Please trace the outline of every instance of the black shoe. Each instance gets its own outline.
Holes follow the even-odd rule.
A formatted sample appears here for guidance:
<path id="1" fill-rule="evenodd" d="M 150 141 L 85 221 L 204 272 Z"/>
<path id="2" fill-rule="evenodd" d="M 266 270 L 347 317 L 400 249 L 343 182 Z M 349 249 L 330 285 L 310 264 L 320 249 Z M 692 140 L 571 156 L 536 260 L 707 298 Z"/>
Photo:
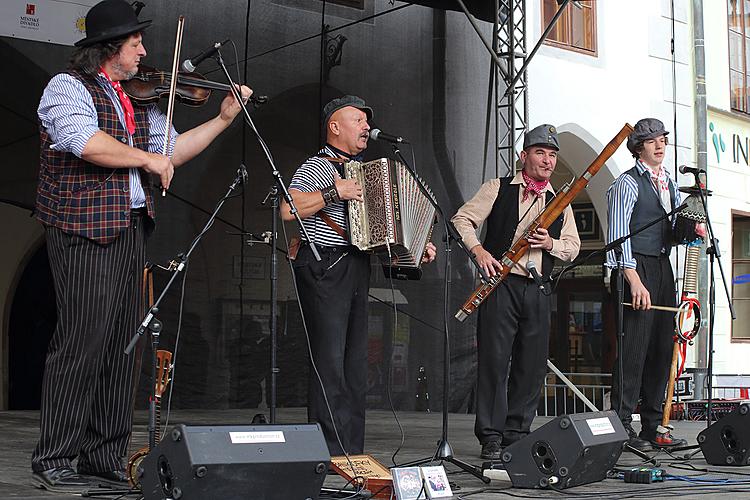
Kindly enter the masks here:
<path id="1" fill-rule="evenodd" d="M 31 473 L 33 479 L 40 487 L 50 491 L 61 492 L 79 492 L 90 487 L 90 482 L 77 473 L 69 466 L 64 466 Z"/>
<path id="2" fill-rule="evenodd" d="M 494 440 L 483 444 L 480 456 L 480 458 L 487 460 L 501 460 L 502 448 L 499 440 Z"/>
<path id="3" fill-rule="evenodd" d="M 648 452 L 653 450 L 651 442 L 647 441 L 637 436 L 631 438 L 627 441 L 627 445 L 624 451 L 631 451 L 634 449 L 643 452 Z M 631 450 L 627 449 L 630 448 Z"/>
<path id="4" fill-rule="evenodd" d="M 128 484 L 128 476 L 123 470 L 113 470 L 112 471 L 98 472 L 92 472 L 80 473 L 88 479 L 90 483 L 95 484 L 102 482 L 112 485 L 125 486 Z"/>
<path id="5" fill-rule="evenodd" d="M 626 446 L 625 451 L 633 451 L 629 449 L 634 449 L 638 451 L 645 452 L 652 451 L 652 447 L 651 443 L 647 440 L 641 438 L 634 430 L 630 424 L 624 424 L 625 429 L 628 435 L 628 441 Z"/>
<path id="6" fill-rule="evenodd" d="M 687 440 L 680 438 L 676 438 L 672 436 L 671 431 L 666 433 L 662 434 L 657 433 L 655 437 L 649 440 L 653 447 L 663 449 L 673 448 L 685 446 L 687 445 Z"/>

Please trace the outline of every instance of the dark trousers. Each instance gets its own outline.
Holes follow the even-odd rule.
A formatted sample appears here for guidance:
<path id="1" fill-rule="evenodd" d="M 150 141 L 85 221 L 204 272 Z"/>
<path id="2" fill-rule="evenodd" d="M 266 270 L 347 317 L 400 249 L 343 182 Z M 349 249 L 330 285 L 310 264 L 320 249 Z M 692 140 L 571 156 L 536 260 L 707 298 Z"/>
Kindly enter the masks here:
<path id="1" fill-rule="evenodd" d="M 54 227 L 46 227 L 48 251 L 56 295 L 58 322 L 48 348 L 41 396 L 40 437 L 32 456 L 32 470 L 37 471 L 70 465 L 73 459 L 78 458 L 77 467 L 80 472 L 103 472 L 122 468 L 132 424 L 132 403 L 135 354 L 125 355 L 124 351 L 136 329 L 139 320 L 140 285 L 145 258 L 145 235 L 142 215 L 133 215 L 131 225 L 111 244 L 103 246 L 81 237 L 67 234 Z"/>
<path id="2" fill-rule="evenodd" d="M 541 387 L 546 371 L 550 317 L 550 298 L 542 294 L 534 281 L 511 273 L 486 300 L 480 309 L 478 323 L 478 372 L 475 434 L 481 444 L 500 439 L 507 445 L 528 434 L 536 411 Z"/>
<path id="3" fill-rule="evenodd" d="M 662 408 L 672 355 L 674 326 L 673 313 L 653 310 L 643 311 L 624 306 L 623 311 L 624 338 L 622 348 L 614 365 L 611 405 L 625 424 L 631 424 L 632 414 L 640 398 L 641 402 L 640 410 L 642 427 L 641 436 L 646 439 L 653 439 L 662 418 Z M 637 265 L 636 270 L 645 287 L 649 290 L 651 303 L 655 305 L 674 306 L 676 302 L 673 273 L 669 258 L 665 256 L 658 257 L 635 254 Z M 626 279 L 624 291 L 624 302 L 631 302 L 631 292 Z M 619 356 L 622 356 L 623 370 L 621 387 L 619 369 Z M 620 408 L 620 398 L 622 394 L 622 404 Z M 612 278 L 616 281 L 616 272 Z"/>
<path id="4" fill-rule="evenodd" d="M 308 417 L 311 422 L 317 422 L 321 425 L 330 453 L 336 455 L 362 453 L 364 448 L 366 391 L 367 387 L 368 297 L 370 268 L 368 255 L 352 247 L 318 247 L 322 261 L 316 262 L 308 246 L 302 246 L 294 264 L 297 285 L 309 335 L 312 358 L 309 379 Z"/>

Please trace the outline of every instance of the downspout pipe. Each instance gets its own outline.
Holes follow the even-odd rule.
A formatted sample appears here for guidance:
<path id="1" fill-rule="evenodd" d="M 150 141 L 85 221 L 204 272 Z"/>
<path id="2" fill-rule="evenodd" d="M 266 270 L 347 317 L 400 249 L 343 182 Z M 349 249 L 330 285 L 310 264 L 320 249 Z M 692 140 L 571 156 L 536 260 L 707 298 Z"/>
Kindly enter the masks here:
<path id="1" fill-rule="evenodd" d="M 705 56 L 704 25 L 703 0 L 692 0 L 693 58 L 695 93 L 694 119 L 695 123 L 695 156 L 697 168 L 707 171 L 707 112 L 706 89 Z M 696 399 L 705 399 L 708 395 L 704 394 L 705 386 L 704 380 L 706 370 L 708 366 L 708 340 L 706 335 L 698 335 L 696 354 L 695 395 Z M 708 306 L 708 259 L 704 253 L 701 259 L 699 275 L 701 278 L 699 286 L 699 297 L 700 303 Z M 707 332 L 706 318 L 702 328 Z"/>

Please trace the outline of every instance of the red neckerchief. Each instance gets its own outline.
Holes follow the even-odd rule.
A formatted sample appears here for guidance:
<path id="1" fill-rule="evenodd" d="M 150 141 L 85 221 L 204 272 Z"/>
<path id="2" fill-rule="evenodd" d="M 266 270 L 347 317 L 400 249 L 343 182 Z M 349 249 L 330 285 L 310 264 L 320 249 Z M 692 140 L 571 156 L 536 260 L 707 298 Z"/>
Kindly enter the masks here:
<path id="1" fill-rule="evenodd" d="M 667 178 L 666 169 L 662 166 L 657 174 L 649 167 L 645 165 L 644 166 L 650 174 L 652 182 L 659 196 L 660 202 L 666 213 L 671 210 L 671 197 L 669 189 L 669 184 Z"/>
<path id="2" fill-rule="evenodd" d="M 123 109 L 127 129 L 130 135 L 134 134 L 135 130 L 134 109 L 129 96 L 124 91 L 119 81 L 113 82 L 102 66 L 99 70 L 111 84 L 116 92 Z"/>
<path id="3" fill-rule="evenodd" d="M 526 185 L 524 191 L 522 201 L 525 202 L 530 194 L 533 193 L 537 196 L 541 196 L 542 192 L 544 191 L 548 184 L 548 180 L 542 181 L 536 181 L 526 174 L 526 172 L 522 170 L 522 176 L 524 181 Z"/>

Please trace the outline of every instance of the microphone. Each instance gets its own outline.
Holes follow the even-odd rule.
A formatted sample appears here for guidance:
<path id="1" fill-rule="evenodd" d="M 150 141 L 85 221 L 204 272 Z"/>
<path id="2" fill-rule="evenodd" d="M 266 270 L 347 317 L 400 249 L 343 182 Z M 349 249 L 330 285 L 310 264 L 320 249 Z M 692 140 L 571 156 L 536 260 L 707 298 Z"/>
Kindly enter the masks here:
<path id="1" fill-rule="evenodd" d="M 384 141 L 389 142 L 395 144 L 403 143 L 408 144 L 408 142 L 402 137 L 389 134 L 386 133 L 377 128 L 375 128 L 370 130 L 369 135 L 370 139 Z"/>
<path id="2" fill-rule="evenodd" d="M 546 284 L 538 271 L 534 262 L 529 260 L 526 265 L 526 269 L 531 275 L 533 279 L 543 294 L 548 295 Z"/>
<path id="3" fill-rule="evenodd" d="M 230 41 L 230 39 L 227 39 L 222 42 L 218 42 L 214 43 L 211 47 L 203 51 L 197 55 L 189 59 L 186 59 L 181 66 L 184 71 L 188 73 L 191 73 L 195 71 L 196 67 L 206 59 L 213 56 L 217 52 L 220 47 L 224 45 Z"/>
<path id="4" fill-rule="evenodd" d="M 705 173 L 705 170 L 697 167 L 690 167 L 685 165 L 681 165 L 678 169 L 680 173 L 685 174 L 692 174 L 697 175 L 701 173 Z"/>

